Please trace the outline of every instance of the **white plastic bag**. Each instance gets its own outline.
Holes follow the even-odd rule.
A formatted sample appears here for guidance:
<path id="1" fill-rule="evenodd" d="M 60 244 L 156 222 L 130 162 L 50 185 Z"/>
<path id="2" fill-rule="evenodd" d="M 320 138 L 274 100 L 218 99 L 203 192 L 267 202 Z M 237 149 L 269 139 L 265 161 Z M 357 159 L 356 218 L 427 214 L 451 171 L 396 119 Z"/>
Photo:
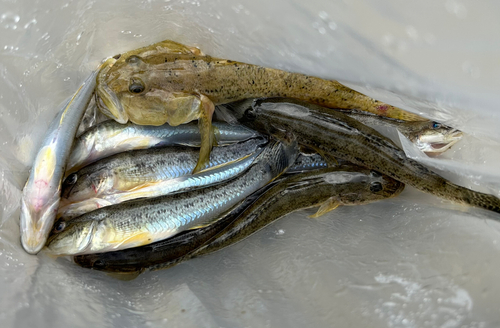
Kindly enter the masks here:
<path id="1" fill-rule="evenodd" d="M 499 4 L 495 1 L 452 0 L 407 2 L 394 0 L 292 1 L 167 0 L 157 1 L 68 1 L 34 2 L 3 2 L 0 11 L 0 200 L 0 321 L 2 327 L 67 327 L 110 326 L 267 327 L 490 327 L 499 325 L 498 307 L 500 259 L 499 235 L 498 215 L 455 205 L 408 188 L 399 198 L 364 206 L 339 208 L 318 220 L 307 219 L 308 211 L 292 214 L 239 244 L 209 256 L 187 262 L 172 269 L 145 274 L 128 283 L 77 266 L 64 259 L 28 255 L 20 247 L 18 226 L 20 193 L 40 141 L 61 102 L 72 93 L 102 58 L 165 39 L 199 47 L 209 55 L 340 80 L 364 93 L 463 130 L 469 134 L 441 158 L 428 160 L 403 141 L 407 153 L 438 169 L 441 174 L 465 186 L 499 195 L 500 124 L 500 79 Z"/>

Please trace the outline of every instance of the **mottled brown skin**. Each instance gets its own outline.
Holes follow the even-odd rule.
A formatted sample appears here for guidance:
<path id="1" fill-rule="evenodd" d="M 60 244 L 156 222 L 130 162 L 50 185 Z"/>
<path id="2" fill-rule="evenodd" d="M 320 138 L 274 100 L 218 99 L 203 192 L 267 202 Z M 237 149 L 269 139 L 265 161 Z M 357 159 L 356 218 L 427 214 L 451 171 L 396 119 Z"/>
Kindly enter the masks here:
<path id="1" fill-rule="evenodd" d="M 300 74 L 222 59 L 200 54 L 188 47 L 168 41 L 164 41 L 153 45 L 135 50 L 116 56 L 116 62 L 108 65 L 101 71 L 98 78 L 97 93 L 107 107 L 104 112 L 123 124 L 129 119 L 136 124 L 149 125 L 160 125 L 166 123 L 176 125 L 186 123 L 198 118 L 203 136 L 199 164 L 207 160 L 213 140 L 210 124 L 215 105 L 223 104 L 243 99 L 261 97 L 290 97 L 332 108 L 357 109 L 399 119 L 419 121 L 424 119 L 416 115 L 365 96 L 336 82 Z"/>
<path id="2" fill-rule="evenodd" d="M 242 123 L 253 129 L 279 137 L 285 132 L 295 135 L 300 145 L 316 150 L 325 158 L 339 158 L 375 170 L 422 191 L 456 202 L 478 207 L 500 213 L 500 199 L 492 195 L 474 191 L 454 184 L 440 176 L 414 160 L 407 157 L 404 152 L 390 140 L 371 128 L 337 111 L 333 111 L 314 105 L 291 99 L 272 99 L 268 100 L 257 100 L 250 107 L 247 102 L 235 104 L 231 107 Z"/>
<path id="3" fill-rule="evenodd" d="M 367 169 L 352 165 L 344 165 L 337 167 L 317 170 L 284 177 L 236 208 L 212 225 L 180 234 L 166 240 L 149 245 L 122 251 L 78 256 L 74 258 L 75 262 L 81 266 L 109 272 L 137 273 L 146 270 L 156 270 L 170 267 L 193 257 L 208 254 L 233 244 L 247 237 L 280 218 L 291 212 L 321 204 L 333 197 L 338 204 L 347 205 L 360 205 L 396 196 L 404 189 L 404 185 L 386 176 L 382 176 Z M 336 177 L 340 177 L 341 181 L 336 181 Z"/>

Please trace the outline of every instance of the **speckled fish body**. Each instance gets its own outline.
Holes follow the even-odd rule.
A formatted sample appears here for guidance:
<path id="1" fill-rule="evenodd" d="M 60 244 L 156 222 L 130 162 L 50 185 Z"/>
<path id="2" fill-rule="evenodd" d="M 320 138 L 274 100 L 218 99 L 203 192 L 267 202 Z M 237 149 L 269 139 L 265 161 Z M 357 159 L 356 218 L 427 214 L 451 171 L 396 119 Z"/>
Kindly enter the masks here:
<path id="1" fill-rule="evenodd" d="M 98 76 L 97 93 L 101 110 L 107 115 L 124 124 L 129 120 L 137 124 L 158 125 L 168 123 L 173 126 L 197 120 L 202 134 L 200 152 L 200 159 L 195 169 L 196 172 L 208 158 L 213 142 L 211 122 L 215 105 L 227 103 L 243 99 L 259 97 L 290 97 L 332 108 L 358 109 L 375 112 L 380 115 L 409 120 L 423 120 L 419 116 L 370 98 L 344 86 L 337 82 L 300 74 L 207 56 L 193 52 L 187 47 L 181 51 L 171 51 L 171 41 L 165 41 L 115 56 L 116 61 L 103 68 Z"/>
<path id="2" fill-rule="evenodd" d="M 111 272 L 140 272 L 146 269 L 155 270 L 171 266 L 192 257 L 207 254 L 235 243 L 245 238 L 278 219 L 291 212 L 321 204 L 332 199 L 343 205 L 356 205 L 365 204 L 395 196 L 403 190 L 404 185 L 392 179 L 367 169 L 352 165 L 343 165 L 338 167 L 315 170 L 281 178 L 273 184 L 261 191 L 259 195 L 248 204 L 237 207 L 215 223 L 203 228 L 187 231 L 166 240 L 149 245 L 117 252 L 84 255 L 75 257 L 75 262 L 81 266 Z"/>
<path id="3" fill-rule="evenodd" d="M 224 147 L 217 147 L 211 154 L 212 159 L 208 168 L 196 174 L 190 174 L 196 163 L 198 153 L 193 149 L 181 149 L 176 148 L 154 150 L 154 155 L 147 151 L 135 151 L 131 154 L 115 155 L 119 157 L 118 162 L 113 158 L 109 158 L 97 163 L 100 169 L 95 170 L 90 166 L 79 171 L 79 178 L 72 187 L 66 184 L 67 189 L 63 191 L 64 199 L 66 206 L 60 208 L 59 216 L 67 220 L 81 215 L 93 210 L 107 206 L 118 204 L 132 199 L 157 197 L 192 188 L 200 188 L 223 182 L 237 176 L 250 167 L 256 158 L 261 152 L 266 142 L 266 138 L 258 138 Z M 143 157 L 136 152 L 145 153 Z M 73 180 L 71 174 L 67 179 Z M 84 173 L 89 170 L 93 173 Z"/>
<path id="4" fill-rule="evenodd" d="M 81 216 L 62 225 L 63 221 L 56 225 L 56 230 L 50 238 L 47 244 L 48 250 L 57 255 L 71 255 L 96 253 L 130 248 L 152 243 L 172 236 L 182 231 L 209 225 L 215 221 L 224 213 L 253 193 L 277 177 L 293 163 L 298 154 L 298 149 L 295 141 L 288 144 L 273 142 L 266 147 L 256 159 L 254 164 L 242 175 L 225 183 L 211 187 L 144 200 L 132 201 L 99 209 Z"/>
<path id="5" fill-rule="evenodd" d="M 198 152 L 195 148 L 182 147 L 165 147 L 131 151 L 116 154 L 87 166 L 67 177 L 64 181 L 62 187 L 62 197 L 64 203 L 72 203 L 95 197 L 99 197 L 140 188 L 145 185 L 189 175 L 196 164 Z M 215 147 L 211 154 L 210 160 L 203 169 L 209 169 L 235 161 L 253 154 L 267 142 L 267 138 L 261 137 L 222 147 Z"/>
<path id="6" fill-rule="evenodd" d="M 20 227 L 22 245 L 26 252 L 33 254 L 38 253 L 44 245 L 46 241 L 55 219 L 60 199 L 61 184 L 73 141 L 80 122 L 94 91 L 97 72 L 93 72 L 75 94 L 63 107 L 51 123 L 47 134 L 42 142 L 41 147 L 34 161 L 29 177 L 23 190 L 21 204 Z"/>
<path id="7" fill-rule="evenodd" d="M 272 100 L 257 100 L 250 108 L 245 103 L 233 104 L 232 109 L 244 124 L 254 129 L 279 136 L 285 131 L 294 134 L 301 145 L 318 151 L 325 159 L 335 157 L 376 170 L 408 185 L 412 186 L 424 192 L 459 203 L 478 207 L 500 213 L 500 199 L 492 195 L 478 192 L 456 185 L 445 179 L 414 160 L 407 157 L 404 152 L 390 140 L 371 128 L 339 112 L 294 100 L 276 99 Z"/>
<path id="8" fill-rule="evenodd" d="M 390 126 L 395 128 L 411 141 L 423 152 L 429 155 L 438 155 L 449 149 L 461 139 L 464 134 L 460 131 L 437 122 L 429 121 L 411 122 L 384 117 L 365 112 L 355 111 L 345 112 L 348 116 L 368 125 Z"/>
<path id="9" fill-rule="evenodd" d="M 183 145 L 193 147 L 200 147 L 200 134 L 198 126 L 194 123 L 177 126 L 171 126 L 167 124 L 160 126 L 142 126 L 131 123 L 123 124 L 118 123 L 112 120 L 108 120 L 97 125 L 91 128 L 76 139 L 68 163 L 67 172 L 73 172 L 91 163 L 112 155 L 126 151 L 173 145 Z M 258 133 L 240 125 L 232 125 L 225 123 L 214 122 L 216 140 L 218 145 L 226 145 L 250 139 L 259 135 Z"/>

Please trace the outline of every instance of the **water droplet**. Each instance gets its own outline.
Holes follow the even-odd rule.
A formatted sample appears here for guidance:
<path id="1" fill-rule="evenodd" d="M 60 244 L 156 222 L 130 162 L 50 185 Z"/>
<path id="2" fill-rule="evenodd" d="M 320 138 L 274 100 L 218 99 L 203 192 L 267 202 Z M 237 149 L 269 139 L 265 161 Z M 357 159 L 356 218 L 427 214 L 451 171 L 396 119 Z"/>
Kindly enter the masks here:
<path id="1" fill-rule="evenodd" d="M 331 30 L 335 30 L 337 29 L 337 25 L 334 21 L 330 21 L 328 24 L 328 26 Z"/>
<path id="2" fill-rule="evenodd" d="M 58 63 L 56 66 L 56 68 L 60 68 L 64 65 L 62 63 Z"/>
<path id="3" fill-rule="evenodd" d="M 138 38 L 138 37 L 142 37 L 142 35 L 140 34 L 134 34 L 133 37 Z"/>
<path id="4" fill-rule="evenodd" d="M 70 80 L 70 77 L 66 77 L 68 78 L 64 78 L 63 81 L 65 81 L 65 82 Z"/>
<path id="5" fill-rule="evenodd" d="M 320 11 L 319 13 L 319 17 L 324 20 L 328 19 L 329 15 L 324 11 Z"/>
<path id="6" fill-rule="evenodd" d="M 130 34 L 133 32 L 129 30 L 122 30 L 121 33 L 124 34 Z"/>
<path id="7" fill-rule="evenodd" d="M 47 32 L 43 34 L 40 39 L 47 40 L 51 37 L 50 36 Z"/>
<path id="8" fill-rule="evenodd" d="M 276 231 L 276 235 L 284 235 L 285 233 L 286 232 L 282 229 L 280 229 Z"/>
<path id="9" fill-rule="evenodd" d="M 13 30 L 17 29 L 17 24 L 20 20 L 20 16 L 10 12 L 9 12 L 2 14 L 0 17 L 0 23 L 4 23 L 4 27 L 7 29 L 11 29 Z"/>
<path id="10" fill-rule="evenodd" d="M 76 39 L 78 43 L 79 39 L 80 40 L 83 34 L 83 32 L 80 32 L 77 37 Z"/>
<path id="11" fill-rule="evenodd" d="M 24 29 L 28 29 L 32 26 L 36 24 L 37 24 L 37 20 L 35 19 L 33 19 L 31 20 L 24 25 Z"/>

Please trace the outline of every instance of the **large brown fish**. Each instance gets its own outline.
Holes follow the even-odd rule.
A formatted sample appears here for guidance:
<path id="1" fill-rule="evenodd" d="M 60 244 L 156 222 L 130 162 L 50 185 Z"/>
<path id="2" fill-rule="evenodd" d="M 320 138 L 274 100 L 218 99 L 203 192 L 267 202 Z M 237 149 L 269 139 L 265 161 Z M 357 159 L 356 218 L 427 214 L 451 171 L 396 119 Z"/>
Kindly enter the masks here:
<path id="1" fill-rule="evenodd" d="M 454 184 L 412 159 L 407 157 L 404 152 L 390 140 L 371 128 L 340 112 L 326 109 L 322 107 L 291 99 L 270 99 L 266 100 L 245 101 L 229 106 L 242 123 L 255 130 L 273 135 L 278 138 L 285 133 L 295 135 L 299 144 L 314 150 L 321 154 L 325 160 L 339 158 L 375 170 L 422 191 L 456 202 L 482 208 L 500 213 L 500 199 L 496 196 L 479 192 Z"/>
<path id="2" fill-rule="evenodd" d="M 211 123 L 215 105 L 256 97 L 291 97 L 331 108 L 358 109 L 398 119 L 419 121 L 424 119 L 416 115 L 373 99 L 348 88 L 337 82 L 310 76 L 223 59 L 216 58 L 202 54 L 198 49 L 186 46 L 170 41 L 165 41 L 115 56 L 116 61 L 107 65 L 101 71 L 97 79 L 97 102 L 104 113 L 121 123 L 125 123 L 129 120 L 139 125 L 160 125 L 166 123 L 174 126 L 198 119 L 202 138 L 199 161 L 194 171 L 199 171 L 207 160 L 214 141 Z"/>

